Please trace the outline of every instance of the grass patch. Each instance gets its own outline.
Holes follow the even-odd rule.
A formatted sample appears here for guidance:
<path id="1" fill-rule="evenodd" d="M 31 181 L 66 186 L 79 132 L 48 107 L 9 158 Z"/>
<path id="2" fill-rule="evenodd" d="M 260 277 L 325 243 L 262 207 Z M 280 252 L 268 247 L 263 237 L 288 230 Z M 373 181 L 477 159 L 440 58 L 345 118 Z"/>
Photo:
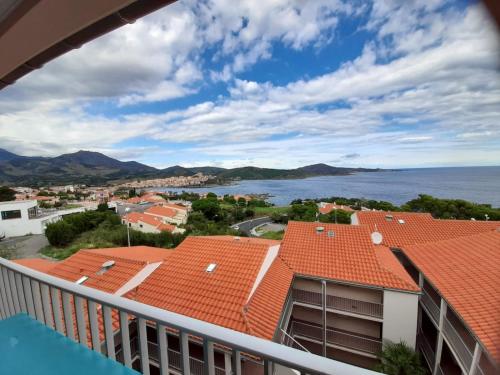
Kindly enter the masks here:
<path id="1" fill-rule="evenodd" d="M 289 212 L 290 206 L 271 206 L 267 207 L 252 207 L 251 209 L 255 211 L 255 216 L 269 216 L 273 214 L 284 214 Z"/>
<path id="2" fill-rule="evenodd" d="M 284 235 L 284 230 L 280 230 L 282 231 L 269 231 L 264 233 L 259 237 L 261 238 L 275 240 L 282 240 Z"/>

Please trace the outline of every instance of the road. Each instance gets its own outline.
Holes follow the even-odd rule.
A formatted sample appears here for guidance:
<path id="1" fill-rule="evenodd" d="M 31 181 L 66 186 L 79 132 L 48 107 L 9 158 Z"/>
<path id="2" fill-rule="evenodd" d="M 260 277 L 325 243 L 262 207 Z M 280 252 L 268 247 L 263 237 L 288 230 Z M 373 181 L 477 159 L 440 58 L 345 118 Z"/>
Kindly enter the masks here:
<path id="1" fill-rule="evenodd" d="M 235 224 L 231 226 L 232 228 L 237 229 L 249 236 L 251 236 L 251 233 L 252 229 L 260 225 L 272 222 L 271 218 L 266 216 L 267 217 L 262 217 L 250 220 Z"/>
<path id="2" fill-rule="evenodd" d="M 20 237 L 14 237 L 6 239 L 0 242 L 0 248 L 8 249 L 12 258 L 28 258 L 41 257 L 39 252 L 41 249 L 49 244 L 45 235 L 41 234 L 39 235 L 31 235 Z"/>

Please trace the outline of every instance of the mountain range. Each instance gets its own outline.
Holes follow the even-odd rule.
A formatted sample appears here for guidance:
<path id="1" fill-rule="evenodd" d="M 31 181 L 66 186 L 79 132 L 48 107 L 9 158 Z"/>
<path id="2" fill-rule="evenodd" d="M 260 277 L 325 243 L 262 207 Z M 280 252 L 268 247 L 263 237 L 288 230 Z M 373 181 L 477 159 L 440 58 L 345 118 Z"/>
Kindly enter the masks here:
<path id="1" fill-rule="evenodd" d="M 191 176 L 197 173 L 214 176 L 214 182 L 221 183 L 236 179 L 292 179 L 316 176 L 339 175 L 346 175 L 358 172 L 375 172 L 381 169 L 351 168 L 334 167 L 324 164 L 316 164 L 293 169 L 279 169 L 261 168 L 249 166 L 229 169 L 209 166 L 188 168 L 177 165 L 163 169 L 159 169 L 133 161 L 123 162 L 97 152 L 83 151 L 61 155 L 56 157 L 31 157 L 18 155 L 0 148 L 0 184 L 36 186 L 80 183 L 90 185 L 97 185 L 133 179 L 162 178 L 178 176 Z"/>

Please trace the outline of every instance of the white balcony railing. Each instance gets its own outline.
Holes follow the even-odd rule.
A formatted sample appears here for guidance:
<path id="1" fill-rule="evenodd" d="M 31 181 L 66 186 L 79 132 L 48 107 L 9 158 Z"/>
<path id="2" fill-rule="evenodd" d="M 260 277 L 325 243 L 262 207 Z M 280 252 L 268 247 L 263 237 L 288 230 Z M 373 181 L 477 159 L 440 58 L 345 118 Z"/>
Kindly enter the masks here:
<path id="1" fill-rule="evenodd" d="M 417 338 L 418 344 L 421 349 L 422 352 L 424 357 L 428 364 L 431 369 L 434 368 L 435 360 L 435 353 L 431 345 L 428 341 L 424 334 L 421 332 L 419 332 Z"/>
<path id="2" fill-rule="evenodd" d="M 473 355 L 456 330 L 453 326 L 451 322 L 445 317 L 443 321 L 443 331 L 445 336 L 457 355 L 460 361 L 468 372 L 472 364 Z"/>
<path id="3" fill-rule="evenodd" d="M 421 296 L 421 302 L 426 309 L 429 313 L 436 324 L 437 325 L 439 324 L 440 310 L 439 306 L 438 306 L 426 291 L 424 287 L 423 293 Z"/>
<path id="4" fill-rule="evenodd" d="M 347 333 L 343 331 L 327 327 L 326 330 L 326 341 L 331 344 L 372 354 L 377 354 L 382 348 L 382 341 L 378 339 L 374 339 L 352 333 Z M 291 327 L 291 336 L 297 335 L 314 339 L 314 340 L 323 341 L 323 330 L 321 326 L 319 326 L 302 322 L 294 321 Z"/>
<path id="5" fill-rule="evenodd" d="M 310 374 L 349 375 L 359 374 L 363 375 L 376 374 L 375 372 L 318 356 L 202 321 L 83 286 L 42 273 L 0 258 L 0 318 L 4 319 L 22 312 L 28 313 L 33 318 L 95 351 L 101 352 L 101 348 L 105 348 L 106 355 L 112 360 L 116 360 L 115 347 L 115 335 L 119 337 L 124 364 L 130 368 L 132 363 L 129 327 L 129 319 L 135 319 L 137 324 L 139 351 L 143 373 L 149 375 L 149 359 L 146 322 L 155 323 L 158 333 L 158 353 L 161 375 L 169 374 L 168 345 L 166 329 L 175 330 L 179 333 L 182 374 L 191 374 L 191 363 L 189 349 L 189 337 L 193 336 L 203 340 L 203 373 L 211 375 L 215 375 L 214 354 L 214 344 L 222 345 L 232 351 L 232 373 L 237 375 L 242 374 L 241 357 L 242 353 L 259 359 L 265 375 L 273 374 L 274 364 L 287 368 Z M 102 313 L 102 322 L 98 317 Z"/>

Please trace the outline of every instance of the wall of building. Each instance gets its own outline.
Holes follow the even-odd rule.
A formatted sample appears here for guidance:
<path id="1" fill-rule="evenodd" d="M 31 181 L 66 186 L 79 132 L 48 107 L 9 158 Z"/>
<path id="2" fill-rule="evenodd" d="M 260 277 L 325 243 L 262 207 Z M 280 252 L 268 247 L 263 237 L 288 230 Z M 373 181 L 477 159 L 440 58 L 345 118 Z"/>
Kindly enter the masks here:
<path id="1" fill-rule="evenodd" d="M 63 215 L 86 211 L 83 207 L 65 210 L 59 210 L 47 215 L 35 217 L 30 219 L 28 213 L 29 208 L 37 207 L 37 201 L 20 201 L 16 202 L 3 202 L 0 205 L 0 212 L 4 211 L 21 210 L 21 218 L 15 219 L 2 220 L 0 213 L 0 235 L 5 234 L 6 237 L 24 236 L 30 234 L 43 234 L 47 225 L 55 222 L 61 219 Z"/>
<path id="2" fill-rule="evenodd" d="M 36 201 L 23 201 L 21 202 L 7 202 L 0 204 L 0 212 L 19 210 L 21 211 L 21 218 L 3 220 L 0 213 L 0 235 L 5 234 L 6 237 L 20 236 L 32 233 L 33 234 L 38 234 L 43 233 L 41 222 L 38 220 L 28 218 L 28 209 L 35 207 L 38 207 Z"/>
<path id="3" fill-rule="evenodd" d="M 351 220 L 351 225 L 359 225 L 359 220 L 356 213 L 352 214 L 350 218 Z"/>
<path id="4" fill-rule="evenodd" d="M 299 278 L 296 278 L 294 282 L 293 287 L 297 289 L 308 291 L 319 293 L 322 293 L 322 289 L 321 282 L 315 280 L 311 280 Z"/>
<path id="5" fill-rule="evenodd" d="M 377 303 L 382 303 L 383 293 L 381 290 L 377 290 L 368 288 L 363 288 L 354 286 L 344 285 L 339 284 L 327 283 L 327 294 L 357 300 L 368 302 Z"/>
<path id="6" fill-rule="evenodd" d="M 384 340 L 388 340 L 392 342 L 398 342 L 403 341 L 413 348 L 415 347 L 417 327 L 418 305 L 418 295 L 416 294 L 385 290 L 384 295 L 383 320 L 383 330 L 382 335 Z"/>

